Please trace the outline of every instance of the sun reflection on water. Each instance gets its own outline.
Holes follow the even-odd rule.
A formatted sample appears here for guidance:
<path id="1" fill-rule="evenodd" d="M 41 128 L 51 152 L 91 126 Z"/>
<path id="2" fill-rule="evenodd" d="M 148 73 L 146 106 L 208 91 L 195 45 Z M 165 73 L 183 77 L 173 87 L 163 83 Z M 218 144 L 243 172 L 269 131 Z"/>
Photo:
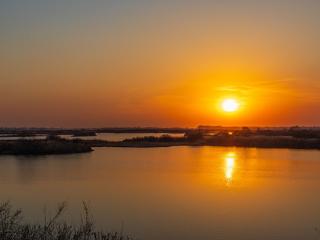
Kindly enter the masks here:
<path id="1" fill-rule="evenodd" d="M 230 152 L 226 154 L 224 160 L 225 158 L 225 179 L 227 183 L 227 185 L 230 185 L 232 183 L 234 172 L 235 165 L 236 155 L 234 152 Z"/>

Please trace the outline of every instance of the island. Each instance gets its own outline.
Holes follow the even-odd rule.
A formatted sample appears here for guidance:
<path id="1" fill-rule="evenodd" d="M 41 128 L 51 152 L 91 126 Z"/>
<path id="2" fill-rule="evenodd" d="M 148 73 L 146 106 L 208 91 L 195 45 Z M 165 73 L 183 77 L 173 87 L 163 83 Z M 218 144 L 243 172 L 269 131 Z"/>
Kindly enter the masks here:
<path id="1" fill-rule="evenodd" d="M 126 147 L 139 148 L 162 147 L 185 146 L 216 146 L 266 148 L 280 148 L 303 149 L 315 149 L 320 150 L 320 128 L 314 128 L 308 129 L 299 127 L 283 128 L 254 128 L 243 127 L 241 128 L 227 128 L 198 126 L 200 127 L 193 129 L 185 129 L 184 135 L 178 136 L 168 134 L 164 134 L 160 136 L 150 136 L 129 138 L 121 141 L 110 141 L 98 139 L 77 138 L 69 139 L 65 139 L 57 134 L 56 130 L 49 133 L 45 139 L 28 139 L 0 140 L 0 154 L 25 155 L 64 154 L 81 153 L 91 152 L 98 147 Z M 91 131 L 81 131 L 84 136 L 88 136 Z M 24 135 L 32 134 L 25 130 Z M 80 133 L 78 130 L 71 134 Z M 12 135 L 18 133 L 10 132 Z"/>
<path id="2" fill-rule="evenodd" d="M 79 142 L 75 142 L 71 140 L 59 139 L 46 139 L 44 140 L 8 140 L 0 141 L 0 155 L 42 155 L 61 154 L 84 153 L 93 151 L 89 144 Z"/>

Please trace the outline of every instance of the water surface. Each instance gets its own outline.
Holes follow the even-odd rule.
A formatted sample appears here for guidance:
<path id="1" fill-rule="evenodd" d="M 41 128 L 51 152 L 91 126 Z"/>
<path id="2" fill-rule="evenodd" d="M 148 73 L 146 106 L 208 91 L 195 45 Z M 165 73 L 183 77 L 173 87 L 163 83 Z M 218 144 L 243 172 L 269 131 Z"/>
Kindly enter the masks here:
<path id="1" fill-rule="evenodd" d="M 315 229 L 320 226 L 320 151 L 298 150 L 210 147 L 172 147 L 168 148 L 97 148 L 93 153 L 57 156 L 27 157 L 0 156 L 0 186 L 2 190 L 0 200 L 11 200 L 15 206 L 24 208 L 30 222 L 41 222 L 43 218 L 43 208 L 53 209 L 57 202 L 67 201 L 70 208 L 65 218 L 75 221 L 80 217 L 81 200 L 88 201 L 98 226 L 107 230 L 120 230 L 123 223 L 125 233 L 130 233 L 142 239 L 162 240 L 191 239 L 232 239 L 289 240 L 300 239 L 311 240 L 320 238 Z"/>

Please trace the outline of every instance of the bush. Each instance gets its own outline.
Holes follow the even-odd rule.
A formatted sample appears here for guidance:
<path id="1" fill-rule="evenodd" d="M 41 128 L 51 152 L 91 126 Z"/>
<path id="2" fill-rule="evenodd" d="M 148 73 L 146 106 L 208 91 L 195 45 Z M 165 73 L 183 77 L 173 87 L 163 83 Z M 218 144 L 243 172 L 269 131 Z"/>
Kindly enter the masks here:
<path id="1" fill-rule="evenodd" d="M 129 236 L 124 237 L 121 233 L 115 232 L 104 232 L 95 230 L 92 218 L 90 217 L 88 205 L 84 202 L 83 205 L 83 216 L 81 220 L 81 224 L 78 226 L 71 225 L 65 222 L 58 222 L 66 208 L 66 204 L 64 203 L 59 204 L 53 217 L 45 220 L 44 224 L 27 224 L 22 222 L 22 210 L 13 210 L 11 205 L 8 201 L 0 205 L 0 239 L 3 240 L 129 240 L 134 239 Z"/>

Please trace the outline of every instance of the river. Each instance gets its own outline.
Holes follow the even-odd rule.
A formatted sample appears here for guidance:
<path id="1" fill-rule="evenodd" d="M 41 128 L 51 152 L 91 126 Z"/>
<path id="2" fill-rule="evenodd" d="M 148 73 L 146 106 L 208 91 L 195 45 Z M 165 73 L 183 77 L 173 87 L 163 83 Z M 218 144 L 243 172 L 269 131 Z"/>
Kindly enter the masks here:
<path id="1" fill-rule="evenodd" d="M 316 229 L 320 224 L 320 151 L 302 150 L 213 147 L 170 147 L 166 148 L 96 148 L 94 152 L 83 154 L 29 157 L 0 156 L 0 186 L 2 190 L 0 196 L 1 201 L 10 200 L 14 206 L 23 209 L 27 222 L 38 223 L 43 221 L 45 208 L 48 214 L 52 213 L 57 203 L 64 201 L 68 202 L 68 210 L 65 214 L 65 219 L 75 222 L 79 220 L 82 201 L 87 201 L 98 228 L 119 232 L 122 227 L 125 232 L 144 240 L 210 239 L 247 240 L 251 239 L 270 240 L 318 239 L 320 236 Z"/>

